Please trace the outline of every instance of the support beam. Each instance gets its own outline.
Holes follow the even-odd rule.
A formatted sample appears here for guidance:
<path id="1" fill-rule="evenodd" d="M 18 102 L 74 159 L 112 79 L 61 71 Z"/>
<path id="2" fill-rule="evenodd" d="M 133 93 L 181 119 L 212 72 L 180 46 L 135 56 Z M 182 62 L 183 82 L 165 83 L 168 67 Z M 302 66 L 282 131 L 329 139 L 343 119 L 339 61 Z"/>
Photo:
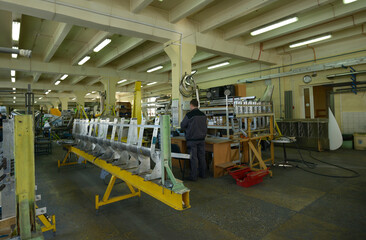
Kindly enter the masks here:
<path id="1" fill-rule="evenodd" d="M 296 14 L 300 11 L 304 12 L 323 5 L 330 2 L 332 2 L 335 0 L 293 0 L 288 3 L 281 6 L 268 12 L 266 12 L 260 15 L 250 19 L 242 23 L 229 28 L 225 30 L 224 35 L 224 39 L 227 40 L 246 34 L 250 31 L 260 27 L 280 20 L 287 16 L 290 16 Z"/>
<path id="2" fill-rule="evenodd" d="M 36 73 L 33 73 L 33 82 L 38 82 L 39 78 L 40 78 L 41 74 L 40 72 Z"/>
<path id="3" fill-rule="evenodd" d="M 26 59 L 25 58 L 13 59 L 0 58 L 0 70 L 4 70 L 13 69 L 17 71 L 39 73 L 59 74 L 78 75 L 92 77 L 97 77 L 101 76 L 110 77 L 118 77 L 121 79 L 127 79 L 151 82 L 168 82 L 168 74 L 142 73 L 136 73 L 138 72 L 123 70 L 125 71 L 117 71 L 113 68 L 106 68 L 108 67 L 101 68 L 82 66 L 70 66 L 67 62 L 59 61 L 54 61 L 51 63 L 46 63 L 36 58 Z"/>
<path id="4" fill-rule="evenodd" d="M 87 92 L 88 91 L 74 91 L 76 97 L 76 101 L 79 105 L 84 106 L 85 104 L 85 96 Z"/>
<path id="5" fill-rule="evenodd" d="M 216 55 L 211 53 L 203 52 L 197 52 L 193 58 L 192 59 L 192 64 L 195 63 L 211 58 L 215 57 Z M 160 70 L 155 73 L 163 73 L 171 70 L 171 66 L 170 62 L 166 64 L 165 64 L 163 69 Z M 193 70 L 193 65 L 192 68 Z M 154 66 L 156 66 L 155 64 Z"/>
<path id="6" fill-rule="evenodd" d="M 274 0 L 251 0 L 247 1 L 233 0 L 228 0 L 224 1 L 221 1 L 214 6 L 204 11 L 201 15 L 205 17 L 202 19 L 199 26 L 200 32 L 204 33 L 208 31 L 219 27 L 257 10 L 267 4 L 274 2 Z"/>
<path id="7" fill-rule="evenodd" d="M 307 29 L 290 34 L 271 40 L 267 41 L 263 43 L 263 50 L 266 50 L 290 44 L 301 40 L 328 33 L 333 33 L 337 31 L 341 30 L 366 22 L 366 11 L 355 14 L 352 16 L 342 18 L 323 24 Z M 329 39 L 332 40 L 334 39 Z"/>
<path id="8" fill-rule="evenodd" d="M 87 85 L 90 86 L 91 86 L 101 81 L 101 78 L 99 77 L 97 77 L 87 82 Z"/>
<path id="9" fill-rule="evenodd" d="M 130 8 L 131 12 L 135 13 L 139 13 L 142 9 L 146 8 L 149 4 L 153 2 L 153 0 L 130 0 Z"/>
<path id="10" fill-rule="evenodd" d="M 252 44 L 267 41 L 284 35 L 320 24 L 329 21 L 352 14 L 360 11 L 366 9 L 366 1 L 357 1 L 350 4 L 345 4 L 341 1 L 339 1 L 332 6 L 333 7 L 325 6 L 314 9 L 314 10 L 303 14 L 299 14 L 299 21 L 288 25 L 253 37 L 253 36 L 248 35 L 245 40 L 245 45 Z"/>
<path id="11" fill-rule="evenodd" d="M 117 68 L 117 69 L 122 70 L 123 70 L 136 64 L 142 61 L 157 55 L 163 52 L 164 48 L 163 44 L 155 43 L 148 46 L 142 47 L 144 48 L 139 48 L 138 51 L 134 51 L 127 54 L 126 55 L 124 59 L 120 62 Z"/>
<path id="12" fill-rule="evenodd" d="M 174 7 L 169 13 L 169 19 L 171 23 L 175 23 L 182 19 L 187 17 L 192 14 L 200 10 L 210 3 L 214 1 L 212 0 L 182 0 L 181 3 Z"/>
<path id="13" fill-rule="evenodd" d="M 89 42 L 85 44 L 85 46 L 78 51 L 73 58 L 71 62 L 72 65 L 76 65 L 80 60 L 91 52 L 96 46 L 110 35 L 110 33 L 108 32 L 103 31 L 99 31 Z"/>
<path id="14" fill-rule="evenodd" d="M 44 62 L 50 62 L 51 59 L 70 31 L 73 25 L 64 23 L 59 23 L 56 29 L 54 34 L 51 39 L 46 49 L 44 59 L 43 57 Z"/>
<path id="15" fill-rule="evenodd" d="M 140 45 L 146 41 L 144 40 L 139 38 L 135 38 L 133 37 L 131 38 L 130 38 L 115 49 L 114 49 L 96 61 L 95 65 L 98 67 L 101 67 L 111 62 L 116 59 Z"/>
<path id="16" fill-rule="evenodd" d="M 71 80 L 70 84 L 74 85 L 78 83 L 87 77 L 85 76 L 76 76 Z"/>
<path id="17" fill-rule="evenodd" d="M 13 83 L 7 79 L 0 79 L 0 84 L 2 88 L 12 88 L 14 87 L 18 89 L 27 89 L 27 85 L 30 84 L 33 90 L 49 90 L 56 91 L 60 90 L 67 91 L 74 90 L 72 91 L 78 90 L 82 90 L 99 91 L 103 90 L 103 88 L 98 86 L 89 86 L 87 87 L 83 85 L 74 85 L 64 84 L 56 86 L 53 84 L 38 83 L 32 83 L 32 79 L 31 78 L 28 78 L 24 79 L 19 79 L 14 83 Z"/>
<path id="18" fill-rule="evenodd" d="M 200 35 L 195 33 L 198 26 L 193 22 L 189 24 L 179 22 L 173 25 L 169 21 L 168 12 L 149 6 L 149 10 L 137 15 L 125 8 L 117 1 L 108 2 L 104 1 L 94 1 L 92 5 L 87 1 L 78 1 L 77 4 L 70 2 L 66 3 L 62 1 L 49 2 L 36 0 L 0 0 L 1 8 L 8 11 L 19 11 L 23 14 L 45 19 L 73 24 L 77 23 L 78 26 L 86 27 L 121 35 L 141 38 L 162 43 L 172 40 L 179 40 L 182 33 L 184 43 L 194 44 L 203 49 L 210 49 L 220 55 L 224 56 L 227 54 L 234 56 L 234 58 L 257 60 L 258 54 L 253 53 L 253 48 L 245 46 L 242 40 L 236 41 L 224 41 L 221 32 L 212 31 L 208 34 Z M 263 52 L 261 59 L 266 59 L 273 60 L 270 64 L 279 64 L 280 62 L 275 53 Z M 225 47 L 216 47 L 218 42 L 222 45 Z M 236 48 L 245 50 L 235 51 Z M 354 5 L 356 2 L 348 5 Z M 225 48 L 226 45 L 230 47 Z"/>

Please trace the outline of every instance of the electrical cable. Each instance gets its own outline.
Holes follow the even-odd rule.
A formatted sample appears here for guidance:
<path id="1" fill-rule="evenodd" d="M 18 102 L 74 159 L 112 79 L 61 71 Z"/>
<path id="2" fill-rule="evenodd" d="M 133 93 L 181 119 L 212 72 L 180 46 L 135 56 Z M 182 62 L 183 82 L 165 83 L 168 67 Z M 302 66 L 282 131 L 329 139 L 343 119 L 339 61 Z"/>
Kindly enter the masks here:
<path id="1" fill-rule="evenodd" d="M 328 174 L 320 173 L 309 170 L 298 165 L 289 164 L 306 172 L 308 172 L 317 175 L 326 177 L 337 178 L 355 178 L 360 176 L 360 174 L 356 171 L 339 165 L 331 163 L 329 163 L 314 157 L 312 154 L 311 150 L 308 150 L 311 158 L 324 164 L 328 165 L 353 173 L 353 175 L 347 176 L 332 175 Z M 286 160 L 289 161 L 294 162 L 298 162 L 302 163 L 311 169 L 315 169 L 317 165 L 316 163 L 305 161 L 302 154 L 301 153 L 298 143 L 292 139 L 288 137 L 284 136 L 281 137 L 288 139 L 291 142 L 296 144 L 296 148 L 300 156 L 301 160 Z"/>

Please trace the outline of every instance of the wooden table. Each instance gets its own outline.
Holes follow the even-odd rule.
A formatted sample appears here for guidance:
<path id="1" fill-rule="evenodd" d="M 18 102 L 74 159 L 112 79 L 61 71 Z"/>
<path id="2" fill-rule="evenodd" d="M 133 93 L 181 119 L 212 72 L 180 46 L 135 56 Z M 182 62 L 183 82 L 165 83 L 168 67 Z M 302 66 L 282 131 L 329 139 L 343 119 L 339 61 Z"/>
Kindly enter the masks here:
<path id="1" fill-rule="evenodd" d="M 231 147 L 232 141 L 229 139 L 217 138 L 207 137 L 205 140 L 205 148 L 206 152 L 212 152 L 213 154 L 213 167 L 214 177 L 219 177 L 224 175 L 224 169 L 220 167 L 217 165 L 222 164 L 227 162 L 231 162 Z M 179 146 L 182 153 L 186 153 L 187 149 L 186 145 L 186 141 L 184 137 L 178 136 L 180 137 L 173 137 L 171 138 L 171 142 L 172 144 L 176 144 Z M 175 163 L 174 166 L 178 166 L 179 163 Z M 183 161 L 185 160 L 181 160 L 179 161 Z"/>

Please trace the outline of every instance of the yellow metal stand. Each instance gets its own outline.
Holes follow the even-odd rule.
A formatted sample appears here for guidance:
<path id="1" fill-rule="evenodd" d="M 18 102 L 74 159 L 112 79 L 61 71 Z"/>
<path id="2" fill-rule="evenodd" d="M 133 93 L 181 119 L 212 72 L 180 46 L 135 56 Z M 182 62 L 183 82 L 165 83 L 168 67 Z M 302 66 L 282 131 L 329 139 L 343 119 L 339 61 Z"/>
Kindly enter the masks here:
<path id="1" fill-rule="evenodd" d="M 141 82 L 135 82 L 134 99 L 132 115 L 132 118 L 137 118 L 138 125 L 139 124 L 141 124 L 142 115 L 141 104 Z"/>
<path id="2" fill-rule="evenodd" d="M 73 153 L 83 158 L 89 162 L 93 164 L 110 173 L 112 176 L 101 202 L 98 195 L 95 196 L 95 207 L 97 211 L 101 206 L 137 196 L 141 197 L 141 191 L 144 192 L 160 201 L 177 210 L 184 210 L 190 208 L 189 195 L 189 191 L 184 192 L 180 193 L 175 192 L 156 183 L 152 181 L 146 181 L 144 178 L 134 174 L 117 166 L 112 165 L 104 160 L 97 158 L 81 150 L 71 146 L 66 146 L 68 149 L 68 154 Z M 126 195 L 110 198 L 110 194 L 117 178 L 125 182 L 130 189 L 131 193 Z"/>
<path id="3" fill-rule="evenodd" d="M 65 156 L 62 162 L 59 159 L 58 162 L 58 168 L 63 167 L 61 166 L 65 166 L 79 164 L 77 161 L 72 161 L 74 162 L 68 161 L 67 161 L 69 157 L 71 152 L 69 151 L 68 151 Z M 82 163 L 86 164 L 86 160 L 85 160 L 80 163 Z"/>
<path id="4" fill-rule="evenodd" d="M 126 184 L 132 193 L 128 194 L 111 198 L 109 198 L 117 177 L 116 177 L 112 175 L 112 176 L 108 185 L 105 193 L 102 199 L 102 201 L 99 201 L 99 195 L 96 195 L 95 198 L 95 206 L 96 210 L 98 210 L 100 206 L 106 205 L 112 203 L 123 200 L 133 197 L 137 196 L 140 197 L 141 195 L 140 189 L 139 191 L 137 188 L 137 192 L 132 185 L 126 182 Z"/>
<path id="5" fill-rule="evenodd" d="M 42 232 L 46 232 L 52 230 L 55 235 L 56 231 L 56 222 L 55 215 L 53 215 L 49 218 L 44 214 L 42 214 L 38 216 L 38 219 L 42 222 L 43 226 L 41 228 Z M 37 208 L 38 208 L 37 204 L 36 207 Z"/>

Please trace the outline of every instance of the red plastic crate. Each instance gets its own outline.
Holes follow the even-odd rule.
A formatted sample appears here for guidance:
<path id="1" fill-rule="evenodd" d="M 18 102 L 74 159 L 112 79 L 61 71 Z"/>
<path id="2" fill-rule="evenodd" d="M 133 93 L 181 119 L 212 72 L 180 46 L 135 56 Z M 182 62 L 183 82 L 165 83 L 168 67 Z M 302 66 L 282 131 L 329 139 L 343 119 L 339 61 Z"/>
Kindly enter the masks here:
<path id="1" fill-rule="evenodd" d="M 263 177 L 269 174 L 268 170 L 250 171 L 252 170 L 248 167 L 244 166 L 235 166 L 233 167 L 228 169 L 229 174 L 236 180 L 237 185 L 244 187 L 249 187 L 259 183 L 263 181 Z"/>

